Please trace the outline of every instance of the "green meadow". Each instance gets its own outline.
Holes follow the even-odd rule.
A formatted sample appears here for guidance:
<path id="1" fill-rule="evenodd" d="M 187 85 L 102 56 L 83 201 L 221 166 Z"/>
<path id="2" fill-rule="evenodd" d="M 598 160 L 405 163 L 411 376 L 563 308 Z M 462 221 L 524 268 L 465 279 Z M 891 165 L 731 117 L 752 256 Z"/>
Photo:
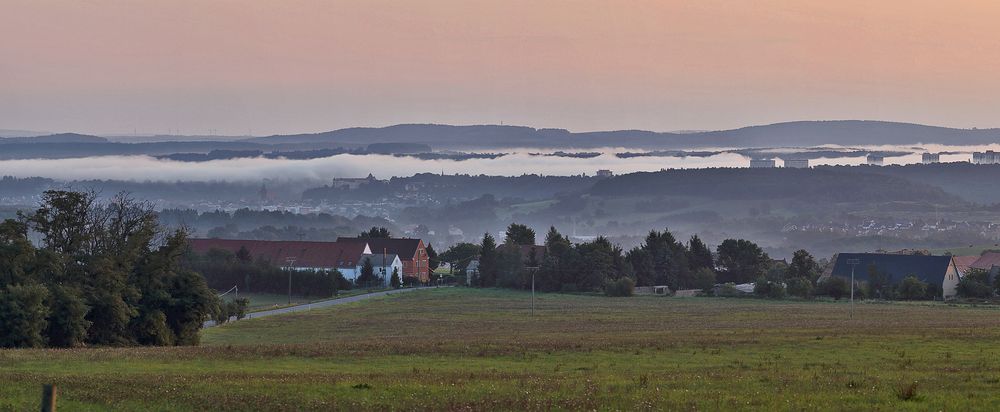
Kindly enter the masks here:
<path id="1" fill-rule="evenodd" d="M 530 294 L 510 291 L 445 288 L 396 295 L 325 309 L 237 322 L 205 330 L 199 347 L 0 350 L 0 410 L 36 409 L 43 383 L 55 383 L 59 389 L 59 406 L 65 410 L 442 410 L 632 410 L 641 409 L 704 410 L 735 409 L 768 410 L 995 410 L 1000 408 L 1000 314 L 996 308 L 931 304 L 858 304 L 852 320 L 847 302 L 819 301 L 772 301 L 752 299 L 638 297 L 626 298 L 552 294 L 538 294 L 532 316 Z"/>

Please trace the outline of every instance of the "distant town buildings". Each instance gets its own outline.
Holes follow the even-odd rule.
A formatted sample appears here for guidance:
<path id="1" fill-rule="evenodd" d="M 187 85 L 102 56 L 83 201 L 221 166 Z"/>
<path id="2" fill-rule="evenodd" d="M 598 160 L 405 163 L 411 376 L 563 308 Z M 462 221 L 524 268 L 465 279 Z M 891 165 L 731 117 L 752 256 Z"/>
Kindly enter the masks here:
<path id="1" fill-rule="evenodd" d="M 940 161 L 940 154 L 938 153 L 923 153 L 922 156 L 922 163 L 924 164 L 928 164 L 939 163 Z"/>
<path id="2" fill-rule="evenodd" d="M 774 168 L 776 164 L 774 159 L 751 159 L 749 168 Z"/>
<path id="3" fill-rule="evenodd" d="M 809 159 L 785 159 L 784 162 L 784 167 L 789 168 L 809 168 Z"/>
<path id="4" fill-rule="evenodd" d="M 606 178 L 607 177 L 611 177 L 614 175 L 612 171 L 607 169 L 601 169 L 596 172 L 596 176 L 598 177 L 602 177 Z"/>
<path id="5" fill-rule="evenodd" d="M 974 152 L 972 156 L 972 164 L 1000 164 L 1000 152 L 996 152 L 991 150 L 984 152 Z"/>
<path id="6" fill-rule="evenodd" d="M 882 166 L 884 163 L 884 156 L 876 154 L 868 154 L 866 158 L 866 164 L 874 166 Z"/>
<path id="7" fill-rule="evenodd" d="M 362 184 L 369 183 L 374 183 L 379 181 L 371 173 L 365 178 L 334 178 L 331 183 L 331 187 L 336 188 L 349 189 L 353 190 L 359 188 Z"/>

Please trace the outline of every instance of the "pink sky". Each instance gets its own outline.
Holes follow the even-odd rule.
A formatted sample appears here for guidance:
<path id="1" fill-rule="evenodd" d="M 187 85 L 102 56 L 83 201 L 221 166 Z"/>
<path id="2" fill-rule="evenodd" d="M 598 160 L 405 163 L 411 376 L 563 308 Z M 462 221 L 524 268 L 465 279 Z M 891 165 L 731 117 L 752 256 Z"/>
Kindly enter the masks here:
<path id="1" fill-rule="evenodd" d="M 0 0 L 0 128 L 99 133 L 162 133 L 178 129 L 183 133 L 261 134 L 318 131 L 351 126 L 375 126 L 409 122 L 470 124 L 500 123 L 585 130 L 635 128 L 657 130 L 716 129 L 800 119 L 883 119 L 962 127 L 1000 127 L 1000 3 L 994 1 L 852 0 L 669 1 L 415 0 L 388 1 L 224 0 Z"/>

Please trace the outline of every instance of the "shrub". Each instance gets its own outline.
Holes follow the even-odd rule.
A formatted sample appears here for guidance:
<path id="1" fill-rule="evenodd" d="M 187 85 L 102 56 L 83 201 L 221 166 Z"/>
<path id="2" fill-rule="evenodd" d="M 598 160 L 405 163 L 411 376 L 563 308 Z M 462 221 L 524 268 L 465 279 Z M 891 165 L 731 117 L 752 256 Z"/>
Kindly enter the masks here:
<path id="1" fill-rule="evenodd" d="M 720 297 L 736 297 L 744 294 L 736 288 L 734 283 L 731 282 L 720 285 L 715 294 Z"/>
<path id="2" fill-rule="evenodd" d="M 786 296 L 785 285 L 779 282 L 768 280 L 764 278 L 760 278 L 755 282 L 754 291 L 755 295 L 761 296 L 773 299 L 780 299 Z"/>
<path id="3" fill-rule="evenodd" d="M 710 294 L 716 282 L 716 274 L 711 268 L 704 267 L 697 270 L 693 275 L 692 283 L 695 288 L 699 289 Z"/>
<path id="4" fill-rule="evenodd" d="M 399 276 L 398 268 L 394 268 L 393 271 L 392 276 L 391 274 L 390 284 L 392 288 L 396 289 L 400 288 L 401 284 L 400 274 Z"/>
<path id="5" fill-rule="evenodd" d="M 899 295 L 902 299 L 909 300 L 925 299 L 927 292 L 927 283 L 924 282 L 918 279 L 914 276 L 908 276 L 901 281 L 898 288 Z"/>
<path id="6" fill-rule="evenodd" d="M 848 281 L 842 277 L 832 276 L 827 278 L 818 284 L 817 290 L 817 294 L 831 297 L 838 301 L 843 297 L 849 296 L 850 292 L 850 286 Z"/>
<path id="7" fill-rule="evenodd" d="M 812 295 L 814 287 L 811 281 L 803 277 L 797 277 L 788 280 L 786 288 L 789 295 L 805 298 L 810 298 Z"/>
<path id="8" fill-rule="evenodd" d="M 633 296 L 634 292 L 635 283 L 630 277 L 623 277 L 620 279 L 607 282 L 604 287 L 605 295 L 613 297 L 626 297 Z"/>
<path id="9" fill-rule="evenodd" d="M 989 275 L 987 271 L 979 269 L 969 269 L 958 283 L 956 290 L 958 296 L 966 298 L 989 298 L 993 296 L 993 289 L 989 282 Z"/>
<path id="10" fill-rule="evenodd" d="M 217 324 L 222 324 L 227 322 L 234 317 L 238 320 L 245 318 L 248 312 L 249 299 L 245 298 L 240 298 L 225 302 L 220 303 L 219 310 L 215 315 L 215 320 Z"/>
<path id="11" fill-rule="evenodd" d="M 917 391 L 918 385 L 916 381 L 911 383 L 902 385 L 897 389 L 896 394 L 898 399 L 905 401 L 918 400 L 920 399 Z"/>

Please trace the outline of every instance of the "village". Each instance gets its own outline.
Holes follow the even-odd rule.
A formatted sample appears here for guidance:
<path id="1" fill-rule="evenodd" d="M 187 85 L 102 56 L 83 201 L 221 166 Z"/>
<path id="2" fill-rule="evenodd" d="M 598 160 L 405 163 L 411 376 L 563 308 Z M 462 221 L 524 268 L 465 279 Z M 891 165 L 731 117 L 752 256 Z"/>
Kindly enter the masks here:
<path id="1" fill-rule="evenodd" d="M 191 250 L 195 253 L 206 254 L 220 251 L 294 272 L 337 273 L 356 287 L 381 288 L 428 285 L 495 286 L 534 289 L 535 284 L 483 283 L 483 251 L 493 237 L 487 236 L 482 245 L 465 243 L 454 246 L 440 255 L 421 239 L 382 237 L 343 237 L 331 242 L 238 240 L 234 239 L 190 239 Z M 679 296 L 760 294 L 757 284 L 763 281 L 778 283 L 783 290 L 791 278 L 780 273 L 802 270 L 800 275 L 811 282 L 809 297 L 822 294 L 839 299 L 844 291 L 821 292 L 824 285 L 838 279 L 858 288 L 858 295 L 875 299 L 891 297 L 883 294 L 887 287 L 891 289 L 907 278 L 912 278 L 924 285 L 925 293 L 905 299 L 951 300 L 960 297 L 959 283 L 968 276 L 977 276 L 992 290 L 1000 270 L 1000 250 L 987 250 L 977 255 L 954 256 L 949 254 L 934 255 L 925 250 L 902 250 L 897 252 L 839 253 L 829 259 L 799 261 L 799 251 L 791 263 L 786 259 L 769 259 L 750 275 L 754 282 L 710 282 L 691 289 L 691 284 L 668 279 L 672 285 L 650 284 L 633 274 L 629 294 L 675 295 Z M 494 273 L 492 277 L 535 275 L 550 257 L 547 245 L 524 243 L 523 239 L 503 239 L 493 253 L 511 253 L 521 261 L 505 270 L 521 273 Z M 708 258 L 711 265 L 707 269 L 723 280 L 726 270 L 721 245 L 719 251 Z M 366 269 L 375 281 L 362 278 Z M 512 223 L 511 228 L 524 227 Z M 590 243 L 606 241 L 601 238 Z M 211 273 L 204 274 L 211 281 Z M 634 273 L 631 267 L 625 273 Z M 613 278 L 613 274 L 600 274 Z"/>

